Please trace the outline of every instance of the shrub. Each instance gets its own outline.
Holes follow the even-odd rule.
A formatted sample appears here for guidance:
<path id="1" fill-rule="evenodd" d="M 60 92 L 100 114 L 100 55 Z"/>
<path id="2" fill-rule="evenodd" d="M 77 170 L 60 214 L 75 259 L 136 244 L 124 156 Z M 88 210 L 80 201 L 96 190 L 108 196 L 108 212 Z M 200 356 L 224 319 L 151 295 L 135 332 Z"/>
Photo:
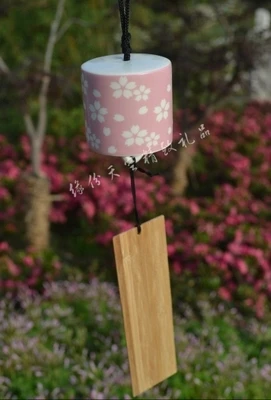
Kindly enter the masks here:
<path id="1" fill-rule="evenodd" d="M 235 302 L 236 306 L 256 311 L 258 317 L 263 317 L 271 295 L 271 213 L 270 132 L 271 104 L 250 103 L 246 106 L 242 116 L 231 110 L 216 111 L 204 124 L 211 134 L 203 140 L 198 138 L 196 142 L 197 150 L 194 165 L 194 176 L 185 197 L 174 196 L 165 177 L 173 166 L 176 152 L 172 151 L 166 157 L 163 153 L 158 155 L 158 163 L 144 166 L 157 171 L 162 171 L 162 176 L 150 178 L 138 173 L 136 181 L 139 213 L 142 221 L 163 213 L 166 217 L 169 258 L 172 271 L 180 281 L 188 272 L 193 278 L 198 291 L 216 290 L 223 299 Z M 52 193 L 63 195 L 63 201 L 54 203 L 50 217 L 53 224 L 53 249 L 64 263 L 68 262 L 71 267 L 76 263 L 84 272 L 86 280 L 93 274 L 104 273 L 106 277 L 114 277 L 114 268 L 108 267 L 112 262 L 112 251 L 111 240 L 114 235 L 130 228 L 134 225 L 133 205 L 128 170 L 120 159 L 96 155 L 90 151 L 82 133 L 69 142 L 66 137 L 55 138 L 48 136 L 44 147 L 43 168 L 52 181 Z M 1 176 L 0 201 L 1 209 L 0 218 L 3 226 L 2 241 L 6 241 L 16 249 L 22 235 L 21 220 L 21 200 L 24 189 L 17 185 L 20 173 L 27 168 L 30 150 L 28 138 L 22 136 L 20 149 L 10 145 L 4 136 L 0 136 L 0 170 Z M 85 188 L 82 195 L 73 196 L 68 187 L 77 179 Z M 181 115 L 180 111 L 175 119 L 174 146 L 178 151 L 177 141 L 180 137 L 178 126 Z M 100 184 L 89 185 L 89 176 L 95 174 L 100 176 Z M 111 164 L 115 169 L 115 173 L 120 175 L 112 180 L 108 168 Z M 13 281 L 14 273 L 10 267 L 11 275 L 5 278 Z M 17 261 L 9 255 L 15 266 Z"/>

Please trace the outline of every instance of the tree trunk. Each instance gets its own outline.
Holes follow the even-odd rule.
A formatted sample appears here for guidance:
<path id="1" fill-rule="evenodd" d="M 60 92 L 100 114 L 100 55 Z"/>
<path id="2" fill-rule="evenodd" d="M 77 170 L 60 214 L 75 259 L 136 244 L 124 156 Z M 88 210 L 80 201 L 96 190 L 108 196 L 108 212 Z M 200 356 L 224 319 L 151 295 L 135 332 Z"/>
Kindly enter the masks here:
<path id="1" fill-rule="evenodd" d="M 23 114 L 26 130 L 31 142 L 31 157 L 32 175 L 25 175 L 24 180 L 26 191 L 26 200 L 25 221 L 26 239 L 28 243 L 35 251 L 39 252 L 45 249 L 49 246 L 49 231 L 50 225 L 49 218 L 52 198 L 50 195 L 50 183 L 46 176 L 44 176 L 41 170 L 41 165 L 42 147 L 47 126 L 47 120 L 48 112 L 47 107 L 48 95 L 48 91 L 51 79 L 51 71 L 54 48 L 59 37 L 59 29 L 62 35 L 64 30 L 60 26 L 66 0 L 58 0 L 55 15 L 50 27 L 50 31 L 45 52 L 43 69 L 44 73 L 41 80 L 41 85 L 39 95 L 39 103 L 37 124 L 34 124 L 33 120 L 30 114 L 29 99 L 25 99 L 23 106 Z M 12 77 L 10 70 L 0 56 L 0 70 L 7 75 Z"/>
<path id="2" fill-rule="evenodd" d="M 49 233 L 50 223 L 49 218 L 51 205 L 50 184 L 49 179 L 43 176 L 28 175 L 25 177 L 26 189 L 27 192 L 26 197 L 26 212 L 25 216 L 26 234 L 26 239 L 28 243 L 33 249 L 35 251 L 40 252 L 49 247 Z"/>
<path id="3" fill-rule="evenodd" d="M 195 124 L 193 126 L 186 130 L 189 139 L 191 144 L 187 144 L 187 147 L 182 147 L 180 151 L 177 152 L 177 161 L 174 167 L 173 174 L 173 179 L 171 185 L 174 194 L 179 195 L 183 195 L 185 191 L 188 184 L 188 171 L 192 168 L 194 155 L 196 152 L 197 141 L 197 137 L 195 133 Z M 193 144 L 193 140 L 195 141 Z"/>
<path id="4" fill-rule="evenodd" d="M 41 176 L 43 175 L 41 171 L 41 163 L 42 149 L 42 145 L 41 140 L 38 135 L 36 135 L 32 138 L 31 139 L 31 158 L 32 168 L 33 174 L 37 176 Z"/>
<path id="5" fill-rule="evenodd" d="M 194 145 L 192 145 L 185 148 L 183 148 L 180 153 L 179 151 L 178 159 L 177 163 L 174 168 L 174 176 L 172 184 L 173 193 L 177 194 L 175 195 L 183 195 L 188 184 L 188 172 L 192 165 L 194 153 L 195 153 L 195 148 L 191 147 Z"/>

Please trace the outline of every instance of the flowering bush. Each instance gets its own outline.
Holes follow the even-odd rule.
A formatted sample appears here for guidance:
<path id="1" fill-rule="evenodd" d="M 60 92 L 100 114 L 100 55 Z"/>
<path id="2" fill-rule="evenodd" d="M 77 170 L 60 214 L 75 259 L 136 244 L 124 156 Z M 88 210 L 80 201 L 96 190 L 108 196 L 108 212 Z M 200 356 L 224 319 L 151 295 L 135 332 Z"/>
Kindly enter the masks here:
<path id="1" fill-rule="evenodd" d="M 116 233 L 133 227 L 133 206 L 128 169 L 117 157 L 115 163 L 111 157 L 105 157 L 109 165 L 105 164 L 104 157 L 96 155 L 90 151 L 82 133 L 68 145 L 66 138 L 61 137 L 57 139 L 47 136 L 42 159 L 43 165 L 43 171 L 50 177 L 52 194 L 62 195 L 62 201 L 54 202 L 51 211 L 52 232 L 53 236 L 52 249 L 70 262 L 72 268 L 80 263 L 85 254 L 83 265 L 88 277 L 92 272 L 86 269 L 86 264 L 95 264 L 93 254 L 103 257 L 100 263 L 112 262 L 111 254 L 104 248 Z M 22 136 L 20 145 L 18 149 L 7 142 L 5 136 L 0 136 L 1 143 L 0 154 L 0 200 L 3 211 L 0 216 L 3 227 L 0 237 L 4 247 L 8 242 L 11 249 L 11 243 L 17 242 L 16 248 L 22 248 L 20 237 L 24 237 L 23 224 L 23 204 L 21 200 L 25 193 L 25 186 L 20 179 L 25 171 L 29 170 L 30 145 L 27 136 Z M 167 186 L 163 187 L 164 179 L 160 177 L 156 177 L 146 185 L 146 179 L 139 177 L 137 181 L 138 195 L 138 209 L 140 214 L 149 213 L 154 215 L 155 202 L 161 203 L 166 202 Z M 19 281 L 24 279 L 24 275 L 18 272 L 17 279 L 5 262 L 2 267 L 6 273 L 2 275 L 0 285 L 5 288 L 18 285 Z M 8 256 L 18 270 L 26 269 L 29 275 L 29 266 L 20 260 L 19 266 L 16 251 L 10 251 Z M 78 180 L 84 189 L 82 194 L 77 193 L 73 194 L 68 188 Z M 40 278 L 37 282 L 39 287 L 42 280 L 47 279 L 46 266 L 42 265 Z M 108 168 L 111 164 L 114 168 L 116 176 L 110 177 Z M 99 185 L 88 179 L 94 174 L 99 178 Z M 24 256 L 32 258 L 33 254 L 31 249 L 24 251 Z M 7 149 L 12 157 L 7 161 Z M 159 188 L 159 193 L 156 201 L 155 194 Z M 39 260 L 36 271 L 41 268 Z M 51 265 L 50 269 L 55 270 L 55 266 Z M 61 239 L 65 232 L 65 240 Z M 76 230 L 76 240 L 73 234 Z M 35 279 L 30 279 L 32 285 Z M 75 261 L 73 255 L 78 256 Z M 58 263 L 62 262 L 56 257 Z"/>
<path id="2" fill-rule="evenodd" d="M 43 296 L 31 293 L 24 289 L 19 291 L 15 304 L 8 293 L 0 302 L 0 391 L 0 398 L 24 399 L 131 399 L 131 388 L 120 306 L 120 300 L 113 285 L 93 280 L 90 284 L 63 282 L 46 284 Z M 271 355 L 269 327 L 252 318 L 246 320 L 233 308 L 228 308 L 220 302 L 217 307 L 212 306 L 217 294 L 211 292 L 208 300 L 197 301 L 197 316 L 187 304 L 179 308 L 180 317 L 175 317 L 175 333 L 178 367 L 178 373 L 140 396 L 141 399 L 198 399 L 267 398 L 271 390 L 271 376 L 270 359 Z"/>
<path id="3" fill-rule="evenodd" d="M 15 293 L 18 289 L 26 286 L 30 289 L 41 289 L 44 280 L 49 281 L 55 280 L 61 276 L 61 272 L 62 264 L 56 255 L 49 251 L 45 252 L 42 257 L 36 255 L 30 251 L 26 252 L 12 252 L 12 250 L 7 242 L 0 242 L 0 261 L 1 269 L 0 292 L 11 291 Z"/>
<path id="4" fill-rule="evenodd" d="M 245 304 L 255 309 L 259 317 L 263 317 L 266 300 L 270 299 L 271 291 L 271 185 L 270 163 L 271 159 L 270 145 L 271 141 L 271 105 L 252 103 L 245 110 L 241 117 L 231 111 L 227 111 L 214 113 L 206 123 L 212 135 L 201 141 L 195 159 L 195 174 L 197 181 L 197 189 L 190 186 L 190 192 L 187 199 L 182 200 L 181 205 L 187 209 L 188 216 L 183 230 L 177 236 L 178 240 L 174 239 L 173 246 L 177 250 L 178 246 L 183 250 L 182 256 L 175 251 L 173 256 L 178 273 L 190 264 L 196 268 L 201 265 L 208 265 L 209 274 L 215 273 L 220 279 L 220 286 L 219 293 L 226 300 L 244 300 Z M 186 232 L 186 227 L 190 228 L 190 232 Z M 194 235 L 188 234 L 192 231 Z"/>
<path id="5" fill-rule="evenodd" d="M 157 155 L 158 163 L 141 165 L 162 172 L 161 176 L 150 178 L 136 172 L 138 210 L 142 221 L 161 214 L 165 214 L 170 266 L 180 282 L 188 270 L 194 277 L 197 290 L 216 289 L 222 298 L 256 311 L 259 317 L 263 317 L 271 291 L 271 206 L 271 174 L 270 169 L 271 155 L 270 151 L 271 137 L 271 104 L 250 103 L 241 115 L 231 110 L 220 111 L 213 114 L 204 124 L 211 134 L 203 140 L 199 138 L 193 146 L 197 149 L 193 167 L 193 177 L 185 197 L 173 196 L 167 178 L 176 158 L 176 151 L 172 151 L 166 156 L 162 153 Z M 98 271 L 109 272 L 112 261 L 111 239 L 116 234 L 134 226 L 133 206 L 128 169 L 119 158 L 100 156 L 90 151 L 82 132 L 80 136 L 68 141 L 66 137 L 56 138 L 48 136 L 44 147 L 43 169 L 51 179 L 52 194 L 62 194 L 64 200 L 53 203 L 50 217 L 53 225 L 53 248 L 65 261 L 69 260 L 71 267 L 79 264 L 88 276 Z M 28 138 L 23 136 L 18 149 L 10 144 L 4 136 L 0 136 L 0 220 L 3 227 L 0 239 L 13 247 L 12 243 L 19 243 L 22 232 L 21 216 L 22 212 L 21 203 L 25 188 L 19 184 L 22 171 L 28 168 L 30 149 Z M 5 260 L 5 280 L 13 281 L 19 275 L 15 252 L 11 252 Z M 178 123 L 182 116 L 180 112 L 176 114 L 173 147 L 180 151 Z M 79 181 L 84 189 L 82 194 L 73 195 L 69 188 L 74 181 Z M 32 257 L 29 251 L 24 255 Z"/>

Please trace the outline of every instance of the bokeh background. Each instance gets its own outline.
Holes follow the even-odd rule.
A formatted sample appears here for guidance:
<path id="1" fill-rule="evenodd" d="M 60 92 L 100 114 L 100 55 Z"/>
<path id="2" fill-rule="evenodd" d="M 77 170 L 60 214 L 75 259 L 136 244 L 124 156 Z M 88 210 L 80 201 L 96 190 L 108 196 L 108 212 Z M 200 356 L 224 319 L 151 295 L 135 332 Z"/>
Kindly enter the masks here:
<path id="1" fill-rule="evenodd" d="M 127 399 L 132 398 L 125 339 L 111 237 L 134 226 L 134 214 L 128 168 L 121 159 L 94 154 L 87 145 L 84 129 L 80 65 L 88 59 L 120 52 L 121 35 L 117 0 L 2 0 L 0 7 L 0 372 L 0 398 L 7 399 Z M 139 214 L 142 222 L 164 213 L 166 222 L 178 365 L 178 373 L 139 397 L 146 399 L 269 399 L 271 395 L 271 207 L 271 5 L 269 0 L 227 0 L 222 2 L 191 0 L 131 1 L 130 33 L 133 52 L 153 53 L 168 57 L 173 63 L 174 119 L 174 141 L 171 148 L 140 161 L 139 165 L 161 175 L 151 178 L 136 171 L 136 182 Z"/>

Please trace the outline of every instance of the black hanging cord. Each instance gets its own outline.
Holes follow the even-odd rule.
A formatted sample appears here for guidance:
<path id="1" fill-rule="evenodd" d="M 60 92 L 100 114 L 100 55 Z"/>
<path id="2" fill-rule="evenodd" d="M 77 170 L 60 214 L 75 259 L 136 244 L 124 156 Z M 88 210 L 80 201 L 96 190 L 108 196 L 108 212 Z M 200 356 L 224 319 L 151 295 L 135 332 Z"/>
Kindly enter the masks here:
<path id="1" fill-rule="evenodd" d="M 133 200 L 135 213 L 136 223 L 138 234 L 142 233 L 141 232 L 141 228 L 139 218 L 136 201 L 136 191 L 135 187 L 134 170 L 130 168 L 129 167 L 130 171 L 131 185 Z"/>
<path id="2" fill-rule="evenodd" d="M 130 171 L 131 185 L 133 200 L 135 213 L 136 225 L 138 233 L 139 235 L 141 232 L 141 227 L 138 212 L 137 208 L 136 195 L 135 180 L 134 171 L 137 170 L 151 177 L 160 175 L 160 173 L 156 173 L 154 174 L 140 167 L 136 167 L 136 161 L 135 157 L 132 157 L 133 161 L 133 162 L 129 167 Z"/>
<path id="3" fill-rule="evenodd" d="M 118 0 L 119 7 L 120 17 L 122 32 L 121 44 L 123 55 L 124 53 L 124 61 L 129 61 L 130 59 L 130 54 L 132 50 L 130 46 L 131 36 L 129 32 L 129 28 L 130 8 L 130 0 Z"/>
<path id="4" fill-rule="evenodd" d="M 162 175 L 159 173 L 151 173 L 151 172 L 140 167 L 137 167 L 137 170 L 149 176 L 150 177 Z"/>

